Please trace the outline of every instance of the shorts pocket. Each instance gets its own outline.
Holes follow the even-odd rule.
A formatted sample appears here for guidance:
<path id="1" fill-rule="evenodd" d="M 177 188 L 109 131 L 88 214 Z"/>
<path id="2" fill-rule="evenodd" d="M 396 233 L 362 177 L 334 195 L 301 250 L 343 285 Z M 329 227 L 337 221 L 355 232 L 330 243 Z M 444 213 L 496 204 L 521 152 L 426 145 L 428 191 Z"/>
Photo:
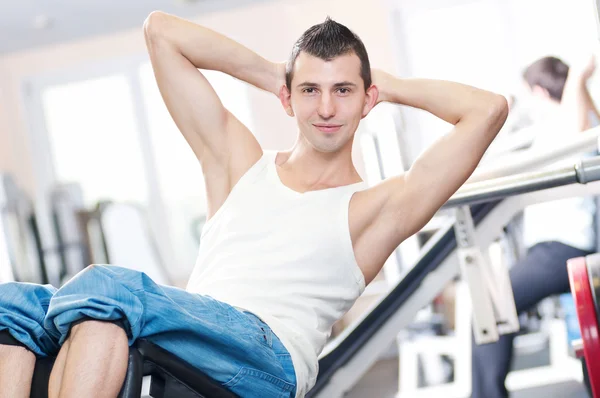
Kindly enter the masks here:
<path id="1" fill-rule="evenodd" d="M 237 394 L 244 397 L 279 398 L 289 398 L 292 392 L 295 388 L 295 385 L 266 372 L 250 368 L 242 367 L 238 373 L 233 378 L 222 385 Z"/>

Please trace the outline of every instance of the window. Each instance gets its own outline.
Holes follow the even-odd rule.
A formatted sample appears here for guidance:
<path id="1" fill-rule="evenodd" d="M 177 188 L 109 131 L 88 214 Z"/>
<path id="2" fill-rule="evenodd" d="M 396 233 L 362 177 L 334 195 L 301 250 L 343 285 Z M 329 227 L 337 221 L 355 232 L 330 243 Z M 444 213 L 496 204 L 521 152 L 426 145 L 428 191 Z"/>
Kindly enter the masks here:
<path id="1" fill-rule="evenodd" d="M 106 199 L 146 203 L 147 187 L 143 164 L 138 142 L 139 136 L 134 117 L 130 88 L 125 75 L 112 75 L 103 77 L 47 87 L 41 93 L 42 103 L 56 178 L 56 182 L 78 182 L 82 187 L 86 204 L 91 206 L 100 200 Z"/>
<path id="2" fill-rule="evenodd" d="M 47 246 L 52 246 L 54 241 L 46 194 L 54 184 L 72 182 L 81 184 L 86 206 L 93 207 L 100 200 L 131 202 L 141 205 L 146 212 L 157 241 L 158 251 L 173 278 L 180 281 L 186 278 L 194 265 L 199 243 L 199 232 L 206 214 L 206 201 L 202 171 L 198 161 L 175 125 L 159 93 L 150 63 L 146 59 L 119 61 L 95 68 L 76 70 L 32 80 L 26 84 L 35 143 L 34 147 L 40 191 L 37 197 L 41 228 Z M 204 71 L 224 105 L 251 130 L 252 124 L 246 84 L 224 74 L 211 71 Z"/>

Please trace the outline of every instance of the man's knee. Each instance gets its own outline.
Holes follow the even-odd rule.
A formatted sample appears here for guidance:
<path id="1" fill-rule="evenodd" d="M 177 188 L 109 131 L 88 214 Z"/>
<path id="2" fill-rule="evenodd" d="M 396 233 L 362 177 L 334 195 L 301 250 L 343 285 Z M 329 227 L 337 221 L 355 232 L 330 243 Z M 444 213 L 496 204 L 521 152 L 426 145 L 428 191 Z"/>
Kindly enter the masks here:
<path id="1" fill-rule="evenodd" d="M 56 291 L 56 288 L 49 285 L 42 285 L 29 283 L 13 282 L 8 282 L 6 283 L 0 284 L 0 302 L 4 302 L 23 303 L 24 300 L 28 301 L 33 301 L 37 303 L 46 301 L 50 299 Z"/>
<path id="2" fill-rule="evenodd" d="M 78 273 L 73 279 L 75 279 L 79 276 L 83 274 L 94 273 L 101 272 L 101 268 L 104 267 L 105 267 L 105 265 L 99 264 L 90 264 Z"/>
<path id="3" fill-rule="evenodd" d="M 134 271 L 127 269 L 99 264 L 89 266 L 64 285 L 52 298 L 44 323 L 47 328 L 57 332 L 61 344 L 68 337 L 73 329 L 87 330 L 89 328 L 75 328 L 78 324 L 93 320 L 115 324 L 123 330 L 127 331 L 126 335 L 133 339 L 139 331 L 139 324 L 136 329 L 136 324 L 143 314 L 143 303 L 139 296 L 142 290 L 141 277 Z"/>
<path id="4" fill-rule="evenodd" d="M 22 343 L 16 339 L 6 330 L 2 330 L 0 333 L 0 359 L 5 358 L 28 358 L 35 359 L 35 354 L 30 350 Z"/>
<path id="5" fill-rule="evenodd" d="M 69 287 L 78 286 L 85 289 L 89 289 L 92 292 L 97 292 L 98 284 L 106 284 L 111 285 L 116 284 L 126 286 L 131 290 L 135 290 L 141 286 L 141 281 L 142 273 L 128 268 L 105 264 L 91 264 L 74 276 L 61 290 L 68 286 Z"/>
<path id="6" fill-rule="evenodd" d="M 86 318 L 73 323 L 69 335 L 70 340 L 83 335 L 89 336 L 91 334 L 114 341 L 127 340 L 127 335 L 122 321 L 104 321 Z"/>
<path id="7" fill-rule="evenodd" d="M 102 264 L 93 264 L 89 265 L 73 277 L 59 289 L 53 299 L 68 294 L 90 294 L 90 295 L 106 290 L 101 286 L 109 286 L 120 282 L 120 278 L 107 266 Z"/>

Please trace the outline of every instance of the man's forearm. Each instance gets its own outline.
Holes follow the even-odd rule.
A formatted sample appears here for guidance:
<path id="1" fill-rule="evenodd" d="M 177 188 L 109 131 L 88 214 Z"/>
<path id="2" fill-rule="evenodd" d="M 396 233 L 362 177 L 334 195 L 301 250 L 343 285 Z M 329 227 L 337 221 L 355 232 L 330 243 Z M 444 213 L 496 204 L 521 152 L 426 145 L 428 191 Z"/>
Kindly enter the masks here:
<path id="1" fill-rule="evenodd" d="M 471 113 L 478 113 L 487 112 L 493 104 L 498 101 L 499 95 L 467 85 L 448 81 L 410 78 L 406 79 L 397 78 L 387 73 L 377 73 L 374 82 L 380 90 L 380 100 L 409 106 L 425 110 L 442 119 L 452 124 L 457 124 L 462 118 Z"/>
<path id="2" fill-rule="evenodd" d="M 146 36 L 149 46 L 160 46 L 166 43 L 172 46 L 193 64 L 196 68 L 220 71 L 267 91 L 277 94 L 281 77 L 277 64 L 270 62 L 244 46 L 229 38 L 215 31 L 175 16 L 160 12 L 153 12 L 147 19 L 144 26 Z"/>
<path id="3" fill-rule="evenodd" d="M 588 112 L 588 125 L 586 129 L 593 127 L 593 126 L 590 120 L 590 116 L 589 112 L 593 114 L 597 121 L 600 121 L 600 113 L 593 100 L 589 92 L 589 90 L 586 85 L 584 95 L 585 95 Z"/>
<path id="4" fill-rule="evenodd" d="M 561 100 L 561 106 L 565 111 L 570 128 L 574 128 L 578 131 L 583 131 L 589 129 L 589 112 L 593 106 L 586 85 L 586 81 L 583 77 L 580 71 L 576 70 L 575 68 L 571 68 L 566 81 Z"/>
<path id="5" fill-rule="evenodd" d="M 587 109 L 586 118 L 586 123 L 585 127 L 582 131 L 592 128 L 594 126 L 591 119 L 593 113 L 595 120 L 600 120 L 600 113 L 596 107 L 596 105 L 590 94 L 590 90 L 585 85 L 583 94 L 585 103 L 586 111 Z"/>

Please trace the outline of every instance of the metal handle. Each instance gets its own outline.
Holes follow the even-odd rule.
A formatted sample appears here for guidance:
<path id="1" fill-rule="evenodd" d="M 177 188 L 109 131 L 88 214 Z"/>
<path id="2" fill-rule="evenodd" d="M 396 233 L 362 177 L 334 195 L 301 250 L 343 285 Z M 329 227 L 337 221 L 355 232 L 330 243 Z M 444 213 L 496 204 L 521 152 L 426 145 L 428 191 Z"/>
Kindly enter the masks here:
<path id="1" fill-rule="evenodd" d="M 594 181 L 600 180 L 600 156 L 585 159 L 572 166 L 562 167 L 549 170 L 517 174 L 517 175 L 469 184 L 464 186 L 444 204 L 443 209 L 463 205 L 469 205 L 497 200 L 512 196 L 576 183 L 585 184 Z"/>

